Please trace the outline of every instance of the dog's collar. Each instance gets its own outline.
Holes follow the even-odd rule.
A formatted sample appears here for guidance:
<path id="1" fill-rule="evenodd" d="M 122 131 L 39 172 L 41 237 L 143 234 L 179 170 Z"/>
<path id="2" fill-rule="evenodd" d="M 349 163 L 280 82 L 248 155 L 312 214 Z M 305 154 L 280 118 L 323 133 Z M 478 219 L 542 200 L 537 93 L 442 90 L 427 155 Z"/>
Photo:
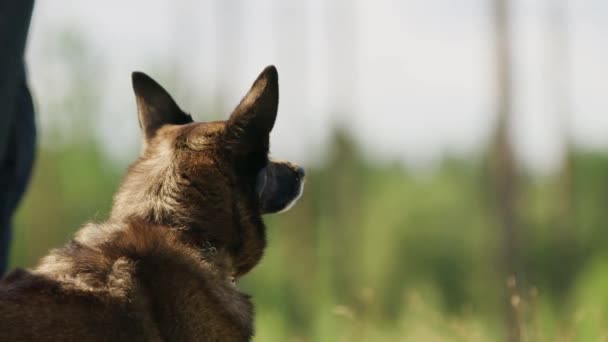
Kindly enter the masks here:
<path id="1" fill-rule="evenodd" d="M 185 228 L 180 229 L 184 238 L 184 242 L 198 250 L 204 258 L 213 257 L 218 254 L 218 248 L 200 232 L 201 231 Z"/>
<path id="2" fill-rule="evenodd" d="M 199 241 L 195 237 L 193 242 L 200 253 L 202 258 L 206 260 L 211 261 L 218 255 L 219 251 L 218 249 L 210 240 L 203 238 L 199 234 Z M 236 280 L 234 276 L 231 276 L 226 280 L 234 286 L 236 286 Z"/>
<path id="3" fill-rule="evenodd" d="M 203 241 L 199 247 L 199 248 L 204 255 L 213 257 L 213 256 L 217 255 L 218 251 L 216 247 L 208 240 L 203 240 Z"/>
<path id="4" fill-rule="evenodd" d="M 199 248 L 199 249 L 203 255 L 204 258 L 211 258 L 215 257 L 218 253 L 218 249 L 208 240 L 204 240 Z M 234 286 L 236 286 L 236 280 L 234 276 L 230 276 L 227 280 Z"/>

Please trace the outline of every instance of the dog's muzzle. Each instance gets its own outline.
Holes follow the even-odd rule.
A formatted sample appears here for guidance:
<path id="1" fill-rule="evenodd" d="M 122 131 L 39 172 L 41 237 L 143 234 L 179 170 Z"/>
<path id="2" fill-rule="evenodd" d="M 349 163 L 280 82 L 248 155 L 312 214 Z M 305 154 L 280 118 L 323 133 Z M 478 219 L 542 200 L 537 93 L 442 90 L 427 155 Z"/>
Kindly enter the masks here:
<path id="1" fill-rule="evenodd" d="M 259 171 L 256 183 L 256 191 L 258 195 L 261 211 L 263 214 L 270 213 L 279 213 L 289 210 L 297 201 L 302 194 L 304 184 L 305 172 L 303 168 L 294 164 L 287 162 L 279 162 L 271 161 L 266 167 Z"/>

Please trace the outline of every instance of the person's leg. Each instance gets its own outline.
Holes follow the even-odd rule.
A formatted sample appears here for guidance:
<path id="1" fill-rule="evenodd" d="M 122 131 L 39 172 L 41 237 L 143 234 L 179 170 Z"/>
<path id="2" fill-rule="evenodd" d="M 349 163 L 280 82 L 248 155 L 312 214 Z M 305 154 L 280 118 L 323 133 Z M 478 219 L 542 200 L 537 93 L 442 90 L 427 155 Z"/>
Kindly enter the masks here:
<path id="1" fill-rule="evenodd" d="M 35 153 L 36 131 L 34 111 L 31 95 L 26 82 L 25 74 L 23 72 L 15 105 L 15 119 L 12 126 L 4 162 L 0 169 L 0 183 L 5 191 L 4 196 L 0 196 L 0 275 L 4 274 L 8 266 L 8 259 L 10 252 L 10 245 L 12 233 L 11 221 L 14 213 L 27 187 L 33 166 Z"/>
<path id="2" fill-rule="evenodd" d="M 20 83 L 23 76 L 24 54 L 34 2 L 34 0 L 0 0 L 0 166 L 4 160 L 7 146 L 15 115 L 15 107 L 16 103 L 15 98 L 18 96 Z"/>
<path id="3" fill-rule="evenodd" d="M 0 196 L 0 279 L 7 270 L 10 244 L 12 231 L 11 226 L 12 213 L 9 209 L 11 200 L 10 199 L 13 195 L 12 190 L 9 194 L 9 189 L 3 189 L 4 192 Z M 3 179 L 9 175 L 8 169 L 3 166 L 5 165 L 0 165 L 2 167 L 0 170 L 0 177 Z"/>
<path id="4" fill-rule="evenodd" d="M 16 196 L 15 191 L 10 183 L 9 183 L 12 179 L 14 172 L 12 164 L 15 163 L 11 160 L 8 160 L 14 155 L 7 150 L 5 151 L 6 161 L 0 165 L 0 185 L 2 185 L 2 193 L 0 196 L 0 277 L 6 272 L 8 265 L 8 259 L 10 251 L 10 246 L 12 230 L 11 224 L 12 216 L 12 210 L 11 210 L 13 199 Z M 8 145 L 13 145 L 9 143 Z"/>
<path id="5" fill-rule="evenodd" d="M 7 267 L 8 248 L 10 240 L 10 224 L 16 205 L 21 197 L 30 172 L 32 154 L 22 155 L 23 151 L 29 150 L 28 144 L 31 140 L 32 148 L 35 131 L 26 127 L 33 123 L 33 111 L 30 98 L 25 79 L 24 60 L 24 54 L 34 0 L 0 0 L 0 170 L 0 277 Z"/>

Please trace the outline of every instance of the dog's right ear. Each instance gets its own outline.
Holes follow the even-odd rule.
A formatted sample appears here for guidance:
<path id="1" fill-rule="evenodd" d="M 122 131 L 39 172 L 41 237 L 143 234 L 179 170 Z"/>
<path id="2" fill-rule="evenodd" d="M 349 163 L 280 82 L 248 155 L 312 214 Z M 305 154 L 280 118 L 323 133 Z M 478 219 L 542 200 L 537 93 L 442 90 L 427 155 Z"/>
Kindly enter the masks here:
<path id="1" fill-rule="evenodd" d="M 248 92 L 237 107 L 235 108 L 227 122 L 225 134 L 225 141 L 228 147 L 234 151 L 246 154 L 252 151 L 259 151 L 268 152 L 269 139 L 269 135 L 274 125 L 277 114 L 279 97 L 278 80 L 278 74 L 276 68 L 271 65 L 264 69 L 255 81 Z"/>
<path id="2" fill-rule="evenodd" d="M 141 72 L 132 72 L 132 82 L 137 104 L 139 123 L 145 143 L 154 136 L 159 128 L 167 124 L 173 124 L 178 125 L 193 122 L 191 116 L 183 112 L 165 89 L 147 75 Z"/>

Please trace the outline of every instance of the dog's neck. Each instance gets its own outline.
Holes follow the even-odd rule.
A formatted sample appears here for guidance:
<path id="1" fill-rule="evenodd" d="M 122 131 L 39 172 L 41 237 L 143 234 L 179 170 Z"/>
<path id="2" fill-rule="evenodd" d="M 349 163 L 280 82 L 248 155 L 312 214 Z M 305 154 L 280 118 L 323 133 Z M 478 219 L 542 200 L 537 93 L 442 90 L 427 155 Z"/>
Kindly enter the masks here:
<path id="1" fill-rule="evenodd" d="M 213 251 L 213 246 L 207 246 L 208 257 L 203 257 L 200 251 L 183 242 L 182 232 L 169 227 L 155 226 L 141 221 L 119 222 L 108 221 L 103 223 L 89 224 L 82 228 L 67 246 L 55 250 L 41 261 L 35 272 L 43 276 L 60 282 L 67 288 L 86 292 L 105 291 L 112 299 L 132 303 L 142 300 L 157 313 L 156 322 L 160 331 L 172 340 L 189 340 L 196 336 L 212 336 L 216 325 L 228 324 L 225 329 L 235 336 L 232 340 L 247 340 L 252 334 L 252 305 L 247 296 L 236 289 L 226 271 L 230 269 L 230 260 L 222 249 Z M 227 320 L 212 315 L 202 320 L 185 319 L 182 315 L 199 315 L 204 308 L 231 317 Z M 135 287 L 139 286 L 144 297 L 131 297 Z M 184 324 L 181 329 L 174 329 L 175 317 L 182 317 L 179 324 Z M 175 290 L 179 284 L 180 291 Z"/>
<path id="2" fill-rule="evenodd" d="M 117 221 L 110 220 L 103 223 L 93 223 L 85 225 L 77 232 L 64 251 L 72 251 L 68 253 L 63 253 L 63 248 L 57 250 L 41 262 L 39 269 L 48 271 L 52 273 L 62 273 L 47 268 L 63 264 L 54 262 L 61 259 L 69 263 L 81 261 L 71 259 L 75 256 L 71 253 L 75 250 L 90 251 L 97 251 L 108 248 L 108 246 L 127 246 L 125 255 L 133 254 L 129 249 L 133 250 L 138 249 L 137 243 L 146 244 L 152 253 L 153 249 L 149 246 L 153 246 L 155 242 L 175 246 L 189 256 L 195 256 L 200 262 L 210 266 L 220 277 L 234 283 L 234 272 L 233 261 L 229 253 L 223 248 L 218 248 L 206 240 L 196 241 L 185 231 L 169 227 L 156 225 L 137 220 Z M 117 259 L 124 257 L 119 251 L 126 249 L 120 247 L 117 251 L 112 251 L 112 255 Z M 145 257 L 146 252 L 139 251 L 135 254 L 141 254 Z M 171 241 L 160 241 L 167 238 Z"/>
<path id="3" fill-rule="evenodd" d="M 117 221 L 139 220 L 154 225 L 166 226 L 179 231 L 184 238 L 184 242 L 200 250 L 206 258 L 213 260 L 219 258 L 215 255 L 224 254 L 234 268 L 234 275 L 238 277 L 246 273 L 258 263 L 265 247 L 265 228 L 258 209 L 252 209 L 253 203 L 230 192 L 221 192 L 214 188 L 208 189 L 184 186 L 177 172 L 171 164 L 171 158 L 156 157 L 163 154 L 161 150 L 170 148 L 157 145 L 154 153 L 149 152 L 151 156 L 145 155 L 132 165 L 115 196 L 110 220 Z M 223 205 L 214 207 L 214 201 L 221 201 Z"/>

